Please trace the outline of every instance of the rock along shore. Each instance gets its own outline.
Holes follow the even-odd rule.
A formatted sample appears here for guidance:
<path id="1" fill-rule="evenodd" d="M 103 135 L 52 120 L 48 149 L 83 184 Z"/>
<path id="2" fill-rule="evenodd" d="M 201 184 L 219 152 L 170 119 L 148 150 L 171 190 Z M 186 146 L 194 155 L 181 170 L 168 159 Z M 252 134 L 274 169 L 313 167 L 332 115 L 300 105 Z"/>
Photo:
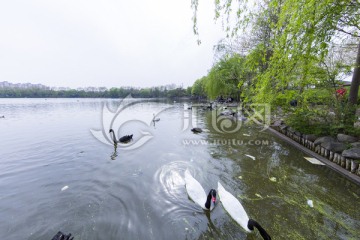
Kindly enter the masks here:
<path id="1" fill-rule="evenodd" d="M 284 140 L 299 148 L 299 149 L 316 158 L 334 170 L 340 173 L 360 186 L 360 142 L 358 138 L 343 134 L 338 134 L 336 138 L 329 136 L 318 136 L 310 134 L 303 134 L 293 129 L 282 121 L 278 120 L 273 123 L 269 129 L 272 132 Z"/>

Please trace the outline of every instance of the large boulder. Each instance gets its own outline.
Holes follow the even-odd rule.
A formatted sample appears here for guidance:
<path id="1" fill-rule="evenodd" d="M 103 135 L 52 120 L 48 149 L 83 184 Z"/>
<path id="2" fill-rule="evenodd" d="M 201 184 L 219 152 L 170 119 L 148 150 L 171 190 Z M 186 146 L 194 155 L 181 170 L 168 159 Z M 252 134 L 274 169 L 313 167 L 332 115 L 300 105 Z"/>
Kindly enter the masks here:
<path id="1" fill-rule="evenodd" d="M 281 120 L 277 120 L 271 125 L 274 127 L 278 127 L 283 124 L 283 121 Z"/>
<path id="2" fill-rule="evenodd" d="M 295 131 L 294 134 L 299 137 L 303 136 L 302 135 L 302 133 L 298 131 Z"/>
<path id="3" fill-rule="evenodd" d="M 359 139 L 357 138 L 349 135 L 343 134 L 338 134 L 337 137 L 338 141 L 341 142 L 345 142 L 352 143 L 357 141 Z"/>
<path id="4" fill-rule="evenodd" d="M 321 146 L 328 150 L 332 151 L 333 152 L 340 153 L 347 149 L 347 144 L 338 142 L 325 142 L 321 143 Z"/>
<path id="5" fill-rule="evenodd" d="M 326 142 L 334 142 L 336 141 L 333 137 L 329 136 L 325 136 L 323 137 L 317 138 L 314 142 L 315 145 L 319 145 Z"/>
<path id="6" fill-rule="evenodd" d="M 319 137 L 313 134 L 305 134 L 304 133 L 303 138 L 309 141 L 313 142 Z"/>
<path id="7" fill-rule="evenodd" d="M 279 126 L 280 130 L 286 130 L 284 129 L 288 128 L 288 126 L 284 124 Z"/>
<path id="8" fill-rule="evenodd" d="M 303 135 L 298 131 L 297 131 L 293 128 L 292 127 L 288 127 L 287 129 L 287 133 L 288 132 L 292 134 L 294 134 L 300 137 L 301 136 Z"/>
<path id="9" fill-rule="evenodd" d="M 360 148 L 360 142 L 354 142 L 349 144 L 351 145 L 351 146 L 355 148 L 359 148 L 358 147 Z"/>
<path id="10" fill-rule="evenodd" d="M 292 127 L 288 127 L 287 131 L 291 133 L 294 133 L 295 131 Z"/>
<path id="11" fill-rule="evenodd" d="M 352 149 L 345 150 L 342 152 L 342 156 L 346 157 L 347 158 L 356 159 L 360 159 L 360 148 L 350 148 Z"/>

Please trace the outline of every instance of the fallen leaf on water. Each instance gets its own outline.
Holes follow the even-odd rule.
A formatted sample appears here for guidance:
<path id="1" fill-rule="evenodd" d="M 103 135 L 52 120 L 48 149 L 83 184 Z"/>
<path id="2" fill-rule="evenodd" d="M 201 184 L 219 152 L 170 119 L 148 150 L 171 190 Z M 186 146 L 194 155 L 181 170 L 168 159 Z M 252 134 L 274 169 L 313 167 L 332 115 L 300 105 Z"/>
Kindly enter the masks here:
<path id="1" fill-rule="evenodd" d="M 313 164 L 318 165 L 326 165 L 317 159 L 316 158 L 304 157 L 306 160 Z"/>
<path id="2" fill-rule="evenodd" d="M 251 158 L 254 160 L 255 160 L 255 157 L 247 154 L 244 155 Z"/>
<path id="3" fill-rule="evenodd" d="M 276 177 L 272 177 L 271 176 L 270 181 L 275 182 L 277 181 Z"/>
<path id="4" fill-rule="evenodd" d="M 356 193 L 352 193 L 354 197 L 359 198 L 359 197 Z"/>

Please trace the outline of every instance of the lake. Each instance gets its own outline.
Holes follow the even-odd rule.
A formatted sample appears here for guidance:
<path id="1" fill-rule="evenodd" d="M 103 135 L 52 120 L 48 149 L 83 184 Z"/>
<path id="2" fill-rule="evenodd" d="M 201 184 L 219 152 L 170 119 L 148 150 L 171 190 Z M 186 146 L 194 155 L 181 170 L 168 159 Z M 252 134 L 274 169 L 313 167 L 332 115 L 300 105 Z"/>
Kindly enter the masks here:
<path id="1" fill-rule="evenodd" d="M 273 135 L 262 126 L 250 121 L 246 123 L 223 118 L 214 118 L 219 112 L 200 109 L 187 109 L 189 103 L 166 100 L 134 99 L 0 99 L 0 121 L 1 140 L 0 145 L 0 231 L 2 239 L 26 239 L 49 240 L 59 231 L 70 233 L 78 239 L 262 239 L 258 231 L 247 233 L 231 218 L 219 202 L 211 213 L 203 210 L 188 198 L 184 183 L 184 173 L 187 168 L 206 190 L 217 187 L 218 181 L 241 202 L 250 218 L 259 222 L 274 239 L 358 239 L 360 232 L 360 216 L 359 211 L 360 187 L 325 166 L 314 165 L 304 159 L 307 155 Z M 119 144 L 115 150 L 108 132 L 112 127 L 118 137 L 133 134 L 133 141 L 128 144 Z M 203 128 L 204 132 L 196 135 L 189 130 L 196 126 Z M 151 120 L 154 115 L 161 119 L 154 124 Z"/>

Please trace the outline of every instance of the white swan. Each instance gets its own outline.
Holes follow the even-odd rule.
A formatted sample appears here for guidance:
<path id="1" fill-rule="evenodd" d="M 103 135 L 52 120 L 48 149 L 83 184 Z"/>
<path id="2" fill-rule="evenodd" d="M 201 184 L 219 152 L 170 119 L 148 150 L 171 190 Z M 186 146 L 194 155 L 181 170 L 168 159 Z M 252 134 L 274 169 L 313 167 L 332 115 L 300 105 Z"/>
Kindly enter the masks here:
<path id="1" fill-rule="evenodd" d="M 220 199 L 221 202 L 224 208 L 235 221 L 244 229 L 248 232 L 254 231 L 254 227 L 256 227 L 259 231 L 262 237 L 267 240 L 271 240 L 271 238 L 265 230 L 254 220 L 249 218 L 245 210 L 239 201 L 232 194 L 225 190 L 225 188 L 220 184 L 222 183 L 218 182 L 218 192 Z"/>
<path id="2" fill-rule="evenodd" d="M 210 211 L 215 207 L 216 201 L 216 190 L 212 189 L 210 190 L 208 195 L 206 195 L 206 194 L 200 183 L 191 175 L 188 169 L 185 172 L 185 184 L 187 192 L 189 196 L 193 201 L 204 209 L 206 210 L 210 210 Z"/>

